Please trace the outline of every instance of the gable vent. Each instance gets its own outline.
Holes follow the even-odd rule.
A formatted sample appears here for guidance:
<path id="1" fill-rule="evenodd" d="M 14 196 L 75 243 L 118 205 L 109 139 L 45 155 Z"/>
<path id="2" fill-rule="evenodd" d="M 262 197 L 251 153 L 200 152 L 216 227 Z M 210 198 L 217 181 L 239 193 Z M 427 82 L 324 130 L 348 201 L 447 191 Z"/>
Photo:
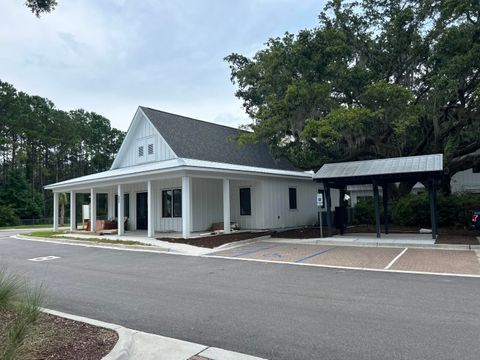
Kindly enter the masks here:
<path id="1" fill-rule="evenodd" d="M 143 157 L 144 153 L 144 148 L 143 146 L 139 146 L 138 149 L 138 155 L 139 157 Z"/>
<path id="2" fill-rule="evenodd" d="M 154 146 L 153 144 L 149 144 L 148 147 L 148 155 L 152 155 L 154 152 Z"/>

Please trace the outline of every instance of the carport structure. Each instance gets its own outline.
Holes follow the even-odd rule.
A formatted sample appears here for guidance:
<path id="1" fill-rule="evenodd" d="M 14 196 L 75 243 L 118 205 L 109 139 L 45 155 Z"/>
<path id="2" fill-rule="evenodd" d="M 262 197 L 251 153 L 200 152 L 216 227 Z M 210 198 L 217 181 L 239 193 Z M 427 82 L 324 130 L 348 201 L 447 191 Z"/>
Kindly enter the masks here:
<path id="1" fill-rule="evenodd" d="M 325 192 L 327 215 L 328 234 L 332 237 L 331 195 L 329 189 L 334 188 L 339 189 L 340 197 L 340 232 L 343 236 L 345 220 L 344 198 L 346 189 L 348 185 L 372 184 L 375 211 L 376 233 L 378 239 L 381 235 L 380 222 L 379 185 L 383 189 L 384 223 L 385 233 L 388 234 L 388 195 L 387 186 L 392 183 L 407 182 L 420 182 L 428 189 L 429 193 L 432 233 L 432 238 L 436 240 L 437 232 L 437 200 L 436 195 L 437 183 L 443 172 L 443 154 L 432 154 L 428 155 L 359 161 L 324 164 L 314 176 L 314 180 L 323 183 Z"/>

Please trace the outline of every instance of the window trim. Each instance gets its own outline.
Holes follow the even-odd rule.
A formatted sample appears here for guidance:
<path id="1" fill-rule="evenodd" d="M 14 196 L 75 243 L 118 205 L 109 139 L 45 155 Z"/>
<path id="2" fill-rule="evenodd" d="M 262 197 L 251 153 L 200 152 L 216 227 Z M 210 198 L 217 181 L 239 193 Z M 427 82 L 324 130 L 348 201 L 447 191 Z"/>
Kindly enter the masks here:
<path id="1" fill-rule="evenodd" d="M 175 192 L 180 193 L 180 200 L 181 202 L 182 190 L 182 189 L 177 187 L 174 187 L 170 188 L 162 188 L 161 191 L 161 206 L 162 218 L 165 219 L 181 218 L 183 213 L 182 204 L 180 201 L 180 215 L 175 215 L 174 198 L 174 194 Z M 165 216 L 164 213 L 164 193 L 166 192 L 171 192 L 171 201 L 170 212 L 170 216 Z"/>
<path id="2" fill-rule="evenodd" d="M 252 216 L 252 191 L 250 186 L 242 186 L 244 187 L 239 187 L 239 208 L 240 216 Z M 242 190 L 244 190 L 247 189 L 249 190 L 249 213 L 242 213 L 242 203 L 241 198 L 242 200 L 241 194 Z"/>
<path id="3" fill-rule="evenodd" d="M 288 189 L 288 200 L 289 210 L 292 211 L 298 211 L 298 198 L 297 187 L 295 186 L 289 186 Z M 290 191 L 293 190 L 294 190 L 295 194 L 295 204 L 294 202 L 295 207 L 292 208 L 292 205 L 290 195 Z"/>

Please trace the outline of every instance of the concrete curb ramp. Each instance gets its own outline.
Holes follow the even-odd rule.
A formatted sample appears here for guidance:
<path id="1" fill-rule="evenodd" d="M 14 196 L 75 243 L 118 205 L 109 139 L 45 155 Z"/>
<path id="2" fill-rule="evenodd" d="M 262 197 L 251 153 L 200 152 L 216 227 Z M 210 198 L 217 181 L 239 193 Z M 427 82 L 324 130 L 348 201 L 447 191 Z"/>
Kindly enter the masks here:
<path id="1" fill-rule="evenodd" d="M 199 344 L 180 340 L 130 329 L 118 325 L 48 309 L 42 309 L 43 312 L 53 315 L 76 321 L 83 322 L 94 326 L 101 327 L 115 331 L 118 335 L 118 341 L 110 353 L 103 358 L 103 360 L 187 360 L 195 356 L 203 357 L 213 360 L 267 360 L 261 358 Z"/>

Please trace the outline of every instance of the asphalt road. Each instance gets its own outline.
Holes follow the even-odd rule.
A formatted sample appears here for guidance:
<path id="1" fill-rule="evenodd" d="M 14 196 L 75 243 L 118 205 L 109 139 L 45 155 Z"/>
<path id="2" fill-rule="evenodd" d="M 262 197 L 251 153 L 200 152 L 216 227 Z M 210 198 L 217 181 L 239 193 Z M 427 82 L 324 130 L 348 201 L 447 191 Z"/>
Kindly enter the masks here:
<path id="1" fill-rule="evenodd" d="M 46 307 L 114 323 L 149 332 L 272 359 L 473 359 L 478 360 L 480 352 L 480 279 L 438 276 L 339 270 L 313 267 L 149 253 L 131 252 L 24 241 L 7 238 L 8 233 L 0 232 L 0 263 L 7 263 L 9 269 L 24 274 L 35 281 L 44 283 L 48 297 Z M 26 259 L 49 255 L 60 256 L 60 259 L 34 263 Z"/>

